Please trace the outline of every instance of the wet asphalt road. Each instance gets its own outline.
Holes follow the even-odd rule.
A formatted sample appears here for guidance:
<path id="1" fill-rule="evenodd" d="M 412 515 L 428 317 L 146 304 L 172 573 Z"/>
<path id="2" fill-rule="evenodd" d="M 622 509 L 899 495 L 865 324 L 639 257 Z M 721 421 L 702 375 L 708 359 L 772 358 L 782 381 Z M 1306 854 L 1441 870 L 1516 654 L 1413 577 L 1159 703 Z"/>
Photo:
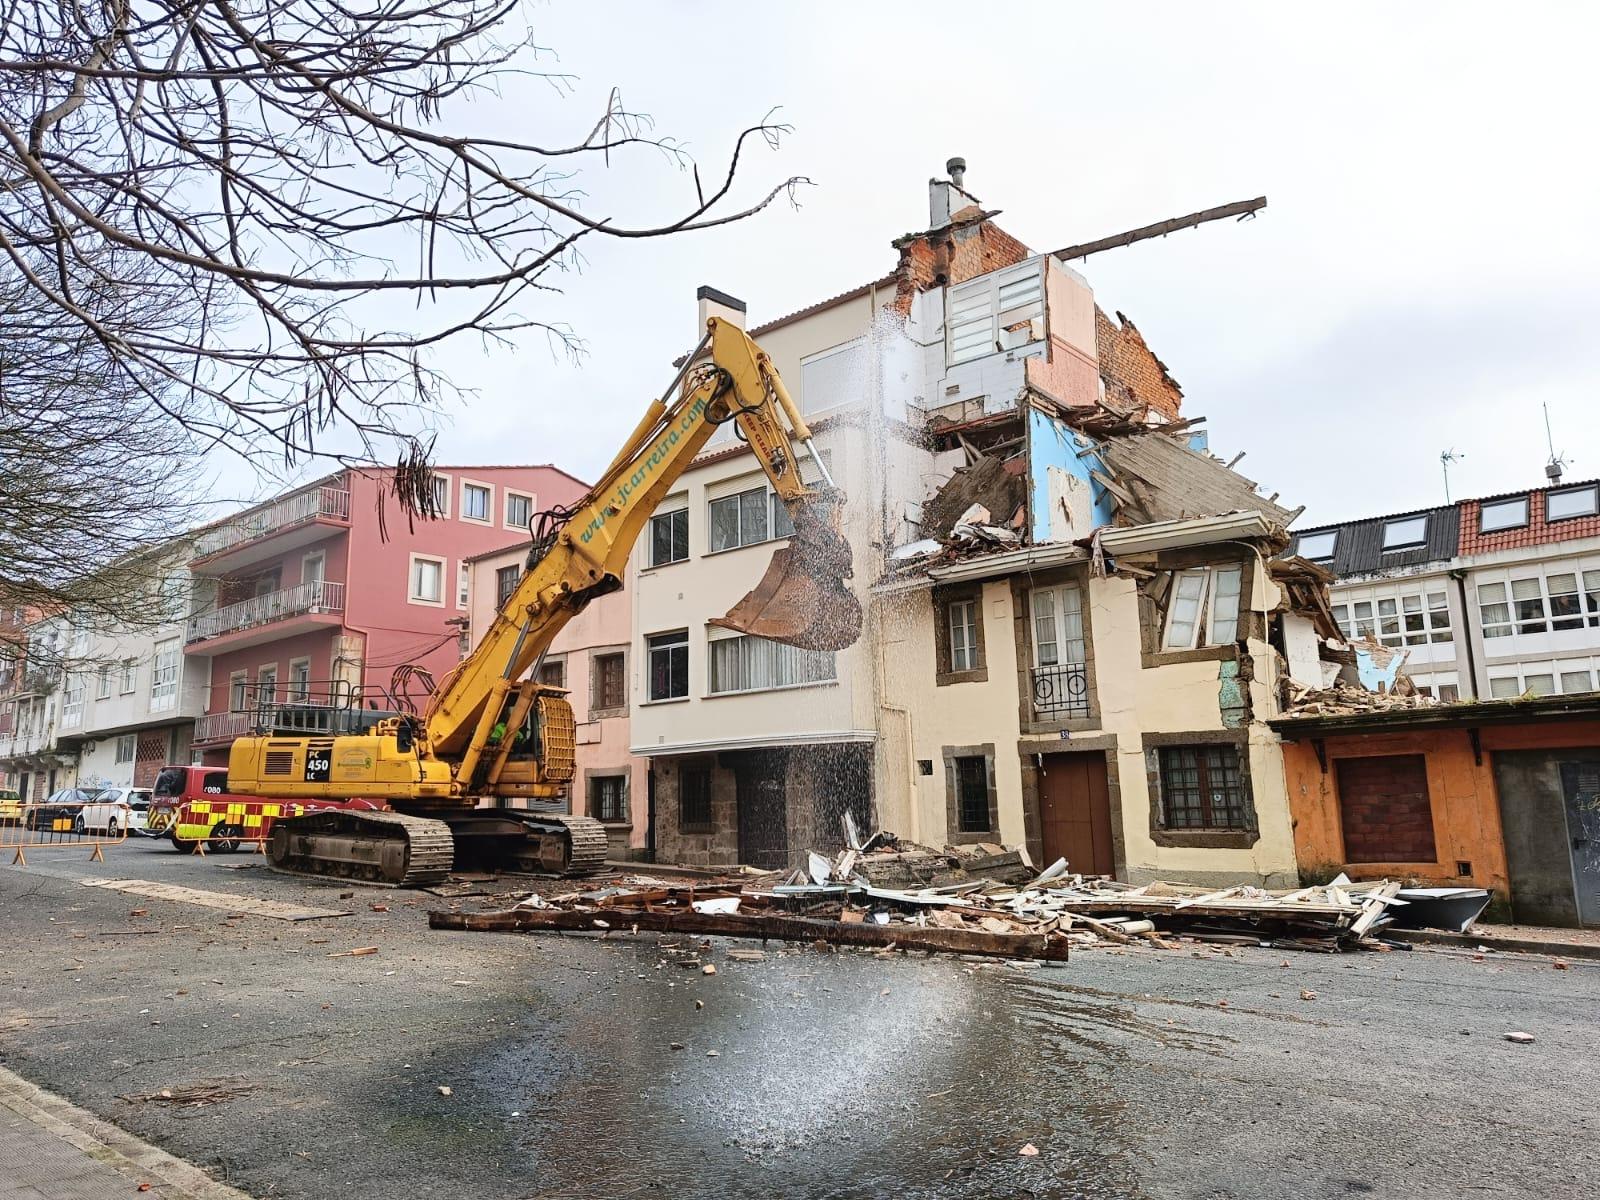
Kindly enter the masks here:
<path id="1" fill-rule="evenodd" d="M 1438 951 L 1328 956 L 1260 949 L 1088 950 L 1060 969 L 770 948 L 765 962 L 731 962 L 720 942 L 704 953 L 717 975 L 676 967 L 657 936 L 600 938 L 441 933 L 426 929 L 427 907 L 498 907 L 489 897 L 449 901 L 416 894 L 310 885 L 273 875 L 244 856 L 185 859 L 152 842 L 119 848 L 105 865 L 38 853 L 27 870 L 0 868 L 0 1063 L 257 1195 L 356 1200 L 453 1189 L 475 1197 L 1107 1197 L 1600 1196 L 1592 1114 L 1599 1083 L 1600 965 Z M 87 876 L 153 879 L 237 894 L 351 910 L 346 918 L 290 923 L 80 886 Z M 250 1090 L 217 1103 L 180 1107 L 138 1097 L 217 1081 Z M 1530 1047 L 1501 1040 L 1513 1028 L 1538 1035 Z M 360 945 L 380 948 L 368 957 L 328 957 Z"/>

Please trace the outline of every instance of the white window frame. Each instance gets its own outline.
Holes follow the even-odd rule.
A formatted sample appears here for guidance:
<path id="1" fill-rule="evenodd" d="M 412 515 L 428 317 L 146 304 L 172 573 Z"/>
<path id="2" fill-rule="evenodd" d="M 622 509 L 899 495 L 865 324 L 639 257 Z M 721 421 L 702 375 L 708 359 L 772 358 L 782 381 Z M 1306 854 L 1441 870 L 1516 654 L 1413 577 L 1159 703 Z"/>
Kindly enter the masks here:
<path id="1" fill-rule="evenodd" d="M 1429 517 L 1425 514 L 1420 516 L 1414 516 L 1385 520 L 1383 528 L 1382 551 L 1386 552 L 1413 549 L 1426 545 Z M 1414 537 L 1408 535 L 1411 527 L 1416 527 L 1416 533 Z"/>
<path id="2" fill-rule="evenodd" d="M 1330 530 L 1299 535 L 1297 554 L 1311 561 L 1321 562 L 1333 559 L 1336 554 L 1339 530 Z M 1308 545 L 1309 541 L 1320 543 L 1320 539 L 1327 539 L 1327 553 L 1312 553 Z"/>
<path id="3" fill-rule="evenodd" d="M 137 734 L 130 733 L 117 736 L 115 741 L 114 750 L 114 762 L 119 765 L 135 761 L 137 752 Z M 123 753 L 126 746 L 126 754 Z"/>
<path id="4" fill-rule="evenodd" d="M 448 559 L 434 555 L 413 552 L 409 554 L 407 588 L 408 602 L 417 605 L 439 608 L 448 607 L 444 590 L 447 576 Z M 418 594 L 418 566 L 423 563 L 428 563 L 438 567 L 438 596 L 434 600 Z"/>
<path id="5" fill-rule="evenodd" d="M 438 519 L 447 519 L 451 516 L 453 509 L 453 498 L 454 476 L 448 473 L 440 472 L 435 472 L 433 476 L 436 500 L 442 500 L 441 510 L 438 514 Z"/>
<path id="6" fill-rule="evenodd" d="M 320 548 L 303 554 L 302 558 L 301 583 L 320 583 L 326 581 L 327 554 L 325 550 Z M 312 564 L 316 564 L 316 573 L 312 574 Z"/>
<path id="7" fill-rule="evenodd" d="M 778 495 L 763 483 L 739 491 L 708 498 L 706 502 L 707 522 L 707 554 L 720 554 L 787 538 L 793 535 L 793 527 L 788 518 L 787 509 Z M 712 511 L 714 506 L 732 500 L 738 501 L 740 514 L 739 529 L 739 541 L 731 545 L 716 548 L 712 541 L 716 527 Z M 758 493 L 763 494 L 764 537 L 745 542 L 742 516 L 745 498 Z M 780 512 L 787 528 L 780 533 L 778 526 Z"/>
<path id="8" fill-rule="evenodd" d="M 1547 523 L 1561 522 L 1596 515 L 1600 510 L 1600 484 L 1591 484 L 1563 488 L 1551 489 L 1546 492 L 1545 518 Z M 1559 497 L 1587 497 L 1587 508 L 1558 515 L 1551 514 L 1551 504 Z"/>
<path id="9" fill-rule="evenodd" d="M 1087 657 L 1087 640 L 1084 627 L 1083 589 L 1073 582 L 1049 587 L 1035 588 L 1030 591 L 1029 610 L 1033 623 L 1031 639 L 1034 667 L 1040 669 L 1059 666 L 1083 665 Z M 1052 661 L 1044 661 L 1043 648 L 1046 644 L 1056 647 Z M 1040 625 L 1049 622 L 1052 638 L 1047 640 L 1040 637 Z M 1068 593 L 1075 597 L 1075 607 L 1066 603 Z M 1075 656 L 1072 651 L 1074 644 L 1078 650 Z M 1071 632 L 1075 622 L 1077 633 Z"/>
<path id="10" fill-rule="evenodd" d="M 1045 313 L 1045 256 L 1037 256 L 945 289 L 945 364 L 950 367 L 1009 350 L 1014 350 L 1041 340 Z M 1029 321 L 1029 337 L 1007 341 L 1007 327 Z"/>
<path id="11" fill-rule="evenodd" d="M 239 713 L 248 711 L 250 696 L 249 672 L 245 670 L 239 670 L 229 673 L 229 713 Z"/>
<path id="12" fill-rule="evenodd" d="M 97 670 L 96 701 L 108 700 L 112 695 L 111 682 L 111 669 L 110 664 L 101 664 Z"/>
<path id="13" fill-rule="evenodd" d="M 176 707 L 178 678 L 181 668 L 181 645 L 178 638 L 156 644 L 153 662 L 149 707 L 151 712 L 164 711 Z"/>
<path id="14" fill-rule="evenodd" d="M 256 699 L 258 706 L 264 702 L 269 706 L 277 703 L 278 678 L 278 664 L 274 662 L 260 666 L 257 671 L 256 686 Z"/>
<path id="15" fill-rule="evenodd" d="M 64 676 L 63 695 L 60 724 L 64 728 L 74 728 L 81 725 L 87 688 L 83 671 L 67 671 Z"/>
<path id="16" fill-rule="evenodd" d="M 528 534 L 532 519 L 537 510 L 537 499 L 535 494 L 507 487 L 502 488 L 502 508 L 503 524 L 506 529 Z M 527 500 L 529 521 L 520 523 L 516 522 L 512 519 L 511 506 L 513 499 Z"/>
<path id="17" fill-rule="evenodd" d="M 651 516 L 648 531 L 648 567 L 653 568 L 686 561 L 690 558 L 689 538 L 689 505 L 685 501 L 672 507 L 659 510 Z M 679 515 L 683 513 L 685 532 L 683 552 L 682 557 L 659 560 L 655 558 L 655 543 L 654 532 L 658 521 L 669 520 Z"/>
<path id="18" fill-rule="evenodd" d="M 646 635 L 644 639 L 644 662 L 645 666 L 644 693 L 645 699 L 640 703 L 651 704 L 680 702 L 690 698 L 691 664 L 689 660 L 689 640 L 687 628 L 675 630 L 665 630 Z M 653 665 L 657 653 L 669 653 L 681 647 L 684 651 L 686 664 L 685 675 L 685 690 L 683 695 L 654 696 L 651 688 L 654 676 Z M 673 639 L 670 643 L 655 645 L 663 639 Z"/>
<path id="19" fill-rule="evenodd" d="M 854 354 L 860 355 L 863 367 L 867 361 L 865 355 L 860 353 L 866 348 L 866 338 L 858 337 L 846 342 L 802 357 L 800 364 L 800 404 L 802 414 L 810 418 L 820 412 L 848 406 L 858 400 L 859 396 L 838 397 L 814 395 L 815 390 L 807 378 L 809 367 L 819 367 L 833 359 Z"/>
<path id="20" fill-rule="evenodd" d="M 495 523 L 495 485 L 484 481 L 462 477 L 459 481 L 460 490 L 459 499 L 460 522 L 492 527 Z M 469 515 L 468 496 L 470 489 L 477 489 L 485 493 L 484 515 L 480 517 Z"/>
<path id="21" fill-rule="evenodd" d="M 766 639 L 713 628 L 707 634 L 707 697 L 745 694 L 832 685 L 838 679 L 837 656 L 833 651 L 805 650 Z M 735 679 L 718 681 L 718 663 L 735 659 L 728 669 Z M 751 683 L 750 679 L 758 674 L 768 676 L 768 681 Z"/>
<path id="22" fill-rule="evenodd" d="M 1205 566 L 1174 571 L 1167 599 L 1167 609 L 1160 646 L 1161 652 L 1180 652 L 1206 646 L 1232 645 L 1239 640 L 1240 619 L 1246 609 L 1243 587 L 1243 564 L 1218 563 Z M 1232 619 L 1234 636 L 1223 641 L 1217 641 L 1216 602 L 1218 598 L 1216 584 L 1219 575 L 1238 575 L 1238 590 L 1235 594 L 1236 605 Z M 1192 580 L 1199 577 L 1200 588 L 1198 597 L 1190 597 L 1195 603 L 1190 633 L 1186 642 L 1173 643 L 1174 624 L 1190 624 L 1189 618 L 1176 622 L 1179 593 L 1185 580 Z M 1203 628 L 1206 640 L 1203 644 L 1199 641 Z"/>
<path id="23" fill-rule="evenodd" d="M 289 661 L 288 680 L 286 698 L 289 703 L 310 703 L 310 684 L 311 662 L 310 657 L 297 657 Z M 297 673 L 304 671 L 304 677 L 297 680 Z"/>
<path id="24" fill-rule="evenodd" d="M 950 668 L 951 673 L 975 671 L 981 668 L 978 643 L 979 599 L 972 597 L 949 601 L 946 605 L 946 621 Z"/>
<path id="25" fill-rule="evenodd" d="M 1484 534 L 1526 527 L 1529 523 L 1529 497 L 1525 495 L 1489 503 L 1480 503 L 1479 524 L 1479 532 Z M 1501 510 L 1514 510 L 1520 513 L 1517 519 L 1511 520 L 1496 519 L 1495 523 L 1490 524 L 1490 513 Z"/>
<path id="26" fill-rule="evenodd" d="M 1504 699 L 1524 695 L 1530 688 L 1530 681 L 1549 680 L 1548 691 L 1537 693 L 1544 695 L 1576 695 L 1593 691 L 1596 677 L 1600 670 L 1600 654 L 1562 657 L 1525 659 L 1517 662 L 1492 664 L 1487 668 L 1489 680 L 1489 698 Z M 1571 677 L 1581 673 L 1587 675 L 1588 687 L 1568 690 L 1566 686 Z"/>
<path id="27" fill-rule="evenodd" d="M 524 569 L 521 563 L 515 562 L 495 568 L 494 574 L 496 591 L 495 607 L 496 613 L 504 606 L 514 593 L 521 580 Z M 505 572 L 514 572 L 510 588 L 505 588 L 502 581 L 507 577 Z"/>
<path id="28" fill-rule="evenodd" d="M 458 610 L 465 610 L 470 606 L 471 586 L 471 571 L 470 564 L 465 560 L 460 560 L 458 566 L 455 606 Z"/>
<path id="29" fill-rule="evenodd" d="M 137 672 L 138 662 L 137 658 L 126 658 L 120 663 L 119 682 L 119 694 L 126 695 L 134 693 L 137 689 Z"/>

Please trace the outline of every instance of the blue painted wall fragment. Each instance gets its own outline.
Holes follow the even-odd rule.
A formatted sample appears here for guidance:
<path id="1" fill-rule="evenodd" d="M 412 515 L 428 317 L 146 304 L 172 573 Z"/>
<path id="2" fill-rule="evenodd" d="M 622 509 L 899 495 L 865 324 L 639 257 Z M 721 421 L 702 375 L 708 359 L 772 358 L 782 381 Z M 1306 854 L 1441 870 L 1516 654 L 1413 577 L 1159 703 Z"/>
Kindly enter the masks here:
<path id="1" fill-rule="evenodd" d="M 1083 483 L 1092 499 L 1088 528 L 1072 528 L 1069 541 L 1088 536 L 1094 528 L 1112 523 L 1115 500 L 1090 477 L 1090 470 L 1099 467 L 1093 439 L 1072 429 L 1063 422 L 1035 409 L 1029 408 L 1030 431 L 1029 487 L 1030 491 L 1031 539 L 1035 545 L 1051 542 L 1051 520 L 1050 485 L 1052 469 Z"/>
<path id="2" fill-rule="evenodd" d="M 1405 657 L 1404 653 L 1383 648 L 1379 653 L 1389 655 L 1387 662 L 1380 667 L 1372 650 L 1358 646 L 1355 648 L 1358 674 L 1362 687 L 1371 692 L 1387 691 L 1392 690 Z"/>
<path id="3" fill-rule="evenodd" d="M 1224 726 L 1230 728 L 1242 727 L 1249 722 L 1249 706 L 1246 685 L 1240 678 L 1240 663 L 1232 660 L 1224 660 L 1219 663 L 1219 705 Z"/>
<path id="4" fill-rule="evenodd" d="M 1209 449 L 1208 432 L 1202 428 L 1192 428 L 1188 433 L 1188 445 L 1190 449 L 1200 453 L 1206 453 Z"/>

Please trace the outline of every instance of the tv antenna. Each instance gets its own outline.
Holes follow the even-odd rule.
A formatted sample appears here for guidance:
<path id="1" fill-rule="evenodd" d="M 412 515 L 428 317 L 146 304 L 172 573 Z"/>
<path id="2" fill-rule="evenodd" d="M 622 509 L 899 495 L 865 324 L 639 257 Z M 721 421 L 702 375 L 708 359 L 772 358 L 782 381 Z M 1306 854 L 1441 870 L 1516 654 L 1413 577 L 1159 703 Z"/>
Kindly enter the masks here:
<path id="1" fill-rule="evenodd" d="M 1464 452 L 1456 452 L 1453 448 L 1442 452 L 1439 457 L 1443 473 L 1446 503 L 1451 503 L 1448 472 L 1450 464 L 1459 461 L 1465 457 Z"/>
<path id="2" fill-rule="evenodd" d="M 1554 446 L 1548 409 L 1548 403 L 1543 403 L 1543 408 L 1547 434 L 1547 440 L 1550 450 L 1550 457 L 1545 467 L 1545 473 L 1550 484 L 1559 484 L 1565 467 L 1569 461 L 1565 456 L 1557 454 Z"/>

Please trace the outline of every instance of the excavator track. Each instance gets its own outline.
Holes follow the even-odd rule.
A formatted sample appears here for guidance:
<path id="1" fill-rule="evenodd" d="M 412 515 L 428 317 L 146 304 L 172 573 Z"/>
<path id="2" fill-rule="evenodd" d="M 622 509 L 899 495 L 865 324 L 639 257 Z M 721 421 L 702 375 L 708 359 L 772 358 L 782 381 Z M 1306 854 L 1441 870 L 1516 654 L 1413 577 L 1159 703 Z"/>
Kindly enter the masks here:
<path id="1" fill-rule="evenodd" d="M 535 817 L 525 817 L 522 822 L 548 842 L 565 843 L 564 861 L 558 863 L 543 854 L 541 865 L 549 872 L 569 877 L 591 875 L 603 869 L 609 849 L 609 840 L 603 824 L 591 818 L 558 814 L 541 814 Z"/>
<path id="2" fill-rule="evenodd" d="M 423 887 L 446 880 L 454 862 L 454 840 L 449 826 L 443 821 L 378 811 L 329 810 L 276 820 L 268 846 L 268 858 L 273 869 L 294 875 L 375 882 L 401 887 Z"/>
<path id="3" fill-rule="evenodd" d="M 379 811 L 330 810 L 277 820 L 267 848 L 272 869 L 300 876 L 381 883 L 399 887 L 424 887 L 446 880 L 461 848 L 469 865 L 479 858 L 483 866 L 570 877 L 591 875 L 603 869 L 610 844 L 603 824 L 590 818 L 560 814 L 475 810 L 453 816 L 450 821 Z"/>

